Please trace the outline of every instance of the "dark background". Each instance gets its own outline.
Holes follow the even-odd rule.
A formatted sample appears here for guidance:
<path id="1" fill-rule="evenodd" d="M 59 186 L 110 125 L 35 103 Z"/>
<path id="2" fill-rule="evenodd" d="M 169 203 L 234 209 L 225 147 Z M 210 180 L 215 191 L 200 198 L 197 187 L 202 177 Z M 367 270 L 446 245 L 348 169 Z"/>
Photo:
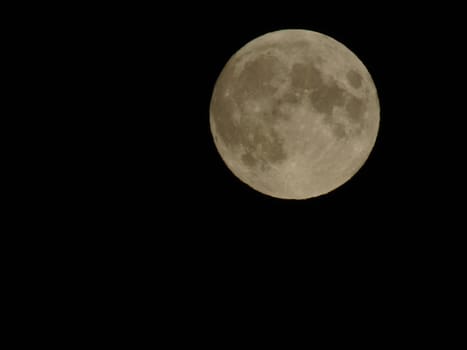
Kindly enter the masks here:
<path id="1" fill-rule="evenodd" d="M 151 8 L 124 8 L 96 15 L 97 33 L 89 33 L 97 55 L 90 57 L 90 63 L 102 78 L 103 85 L 92 86 L 101 109 L 91 109 L 88 125 L 101 144 L 96 153 L 92 150 L 93 172 L 87 174 L 91 189 L 84 201 L 84 218 L 91 218 L 98 230 L 109 232 L 97 237 L 98 246 L 112 244 L 131 257 L 154 258 L 153 249 L 169 267 L 190 275 L 194 271 L 210 276 L 242 271 L 245 275 L 273 274 L 282 266 L 288 266 L 284 273 L 299 275 L 305 271 L 344 273 L 351 269 L 370 279 L 380 276 L 397 276 L 408 280 L 431 276 L 443 262 L 458 259 L 458 255 L 450 254 L 458 237 L 453 219 L 458 217 L 460 208 L 451 198 L 456 195 L 451 141 L 453 116 L 459 114 L 446 102 L 454 98 L 451 68 L 459 58 L 454 46 L 456 29 L 455 11 L 424 7 L 411 9 L 381 5 L 363 8 L 277 7 L 253 7 L 237 4 L 227 5 L 183 5 L 179 9 Z M 342 187 L 322 197 L 303 201 L 281 200 L 262 195 L 239 181 L 226 167 L 214 146 L 209 127 L 209 104 L 215 81 L 229 57 L 250 40 L 271 30 L 301 28 L 324 33 L 347 45 L 368 67 L 378 91 L 381 110 L 380 132 L 373 151 L 362 169 Z"/>
<path id="2" fill-rule="evenodd" d="M 26 169 L 19 178 L 24 190 L 15 197 L 24 209 L 15 220 L 19 249 L 10 266 L 26 265 L 17 278 L 27 283 L 24 300 L 31 300 L 31 289 L 37 296 L 31 304 L 48 306 L 43 299 L 63 300 L 63 315 L 80 315 L 100 331 L 102 324 L 144 322 L 154 316 L 179 339 L 179 329 L 192 329 L 191 339 L 229 333 L 219 320 L 237 320 L 254 332 L 264 319 L 281 324 L 303 311 L 296 319 L 306 319 L 318 309 L 326 311 L 316 321 L 329 330 L 337 317 L 347 329 L 358 317 L 365 319 L 357 325 L 364 333 L 385 334 L 374 319 L 395 320 L 397 336 L 414 332 L 413 326 L 448 308 L 453 294 L 459 291 L 463 225 L 457 224 L 463 209 L 460 190 L 463 142 L 456 131 L 462 120 L 462 67 L 461 12 L 451 7 L 425 4 L 412 7 L 377 3 L 364 6 L 289 2 L 280 4 L 227 3 L 155 5 L 102 4 L 44 8 L 42 4 L 25 7 L 20 14 L 28 12 L 34 20 L 24 27 L 18 21 L 9 31 L 24 31 L 23 39 L 16 41 L 18 69 L 17 85 L 31 93 L 19 96 L 17 119 L 33 138 L 21 144 L 26 156 L 17 159 Z M 214 145 L 209 128 L 209 104 L 215 81 L 229 57 L 250 40 L 270 31 L 291 28 L 309 29 L 329 35 L 349 47 L 366 65 L 378 90 L 381 109 L 380 131 L 374 150 L 361 170 L 347 184 L 327 195 L 304 201 L 280 200 L 262 195 L 242 183 L 226 168 Z M 298 333 L 308 332 L 311 327 L 302 322 Z M 390 329 L 382 338 L 394 339 Z"/>
<path id="3" fill-rule="evenodd" d="M 96 171 L 87 178 L 96 192 L 89 194 L 90 207 L 103 206 L 94 215 L 113 227 L 163 233 L 155 236 L 170 241 L 178 235 L 182 245 L 215 251 L 246 249 L 261 250 L 269 244 L 277 249 L 290 248 L 289 255 L 307 256 L 306 249 L 342 250 L 343 255 L 356 251 L 381 259 L 390 255 L 394 250 L 412 252 L 421 245 L 435 245 L 443 239 L 438 234 L 450 229 L 444 204 L 453 182 L 445 179 L 451 168 L 448 134 L 452 132 L 450 104 L 442 101 L 455 98 L 455 91 L 449 88 L 452 77 L 450 69 L 459 58 L 452 48 L 456 30 L 455 11 L 427 7 L 411 9 L 386 5 L 367 7 L 297 6 L 254 6 L 239 3 L 219 6 L 181 5 L 180 9 L 157 7 L 140 8 L 116 7 L 103 9 L 87 16 L 88 28 L 82 20 L 79 28 L 84 30 L 83 74 L 88 67 L 94 76 L 88 81 L 85 96 L 92 96 L 87 126 L 99 144 L 91 158 Z M 342 187 L 324 196 L 304 201 L 280 200 L 260 194 L 239 181 L 225 166 L 214 145 L 209 128 L 209 103 L 215 82 L 227 60 L 241 47 L 261 34 L 287 28 L 309 29 L 329 35 L 349 47 L 368 67 L 378 91 L 381 110 L 380 132 L 373 151 L 362 169 Z M 439 21 L 450 23 L 440 30 Z M 77 38 L 83 37 L 78 29 Z"/>
<path id="4" fill-rule="evenodd" d="M 37 193 L 32 201 L 21 201 L 37 213 L 38 222 L 51 222 L 56 229 L 86 232 L 94 247 L 114 245 L 128 254 L 152 257 L 151 249 L 177 256 L 177 260 L 198 264 L 206 257 L 206 263 L 216 265 L 221 261 L 237 264 L 257 259 L 281 265 L 286 260 L 324 259 L 343 266 L 361 259 L 367 268 L 400 265 L 412 259 L 426 263 L 450 250 L 457 237 L 454 223 L 462 211 L 455 199 L 458 195 L 461 157 L 454 150 L 462 150 L 456 131 L 463 114 L 455 105 L 462 100 L 457 84 L 461 79 L 460 23 L 455 9 L 427 5 L 411 8 L 382 4 L 364 7 L 291 3 L 283 6 L 235 3 L 218 5 L 183 4 L 170 6 L 118 4 L 42 9 L 48 16 L 36 16 L 34 8 L 28 8 L 35 21 L 23 31 L 25 40 L 16 42 L 28 52 L 18 58 L 30 83 L 18 82 L 35 96 L 18 104 L 35 110 L 27 124 L 39 141 L 27 151 L 36 161 L 24 175 L 27 186 Z M 326 195 L 308 200 L 280 200 L 260 194 L 237 179 L 227 168 L 216 150 L 209 128 L 209 103 L 216 80 L 228 59 L 246 43 L 267 32 L 292 28 L 314 30 L 330 36 L 349 47 L 366 65 L 378 89 L 381 111 L 380 131 L 374 148 L 368 160 L 358 173 L 343 186 Z"/>
<path id="5" fill-rule="evenodd" d="M 260 235 L 273 232 L 281 237 L 283 232 L 306 239 L 323 236 L 326 230 L 346 239 L 351 231 L 374 237 L 379 234 L 404 235 L 411 228 L 420 224 L 416 222 L 431 201 L 438 199 L 439 187 L 433 182 L 437 166 L 431 164 L 444 162 L 430 133 L 443 128 L 436 119 L 437 107 L 434 103 L 439 97 L 441 75 L 438 69 L 447 40 L 444 32 L 437 33 L 431 28 L 432 22 L 423 11 L 410 12 L 378 6 L 373 9 L 342 8 L 338 11 L 309 6 L 299 10 L 266 7 L 258 9 L 238 5 L 234 7 L 207 9 L 205 16 L 189 16 L 172 23 L 142 29 L 144 40 L 148 47 L 149 60 L 154 59 L 154 63 L 147 76 L 148 84 L 141 87 L 146 90 L 153 88 L 153 106 L 147 106 L 148 122 L 145 132 L 152 133 L 146 138 L 156 142 L 154 160 L 150 170 L 166 181 L 166 185 L 154 183 L 154 191 L 160 190 L 164 197 L 163 203 L 169 202 L 181 217 L 189 217 L 196 222 L 198 227 L 211 231 L 211 226 L 216 220 L 226 231 L 236 226 L 250 235 L 253 231 Z M 220 72 L 229 57 L 250 40 L 269 31 L 287 28 L 303 28 L 325 33 L 350 47 L 365 64 L 372 75 L 379 93 L 381 112 L 380 133 L 374 149 L 367 163 L 346 185 L 325 196 L 307 201 L 285 201 L 267 197 L 254 191 L 239 181 L 226 167 L 216 151 L 209 130 L 209 103 L 213 87 Z M 164 161 L 159 163 L 159 155 Z M 187 13 L 195 9 L 186 9 Z"/>

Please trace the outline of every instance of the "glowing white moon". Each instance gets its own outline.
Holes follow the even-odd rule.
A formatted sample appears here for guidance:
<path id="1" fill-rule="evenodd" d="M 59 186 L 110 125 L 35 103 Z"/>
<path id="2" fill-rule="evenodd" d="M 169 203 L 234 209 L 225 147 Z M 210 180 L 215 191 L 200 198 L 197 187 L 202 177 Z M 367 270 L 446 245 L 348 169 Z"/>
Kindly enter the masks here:
<path id="1" fill-rule="evenodd" d="M 258 191 L 274 197 L 288 199 L 304 199 L 319 196 L 337 188 L 350 179 L 364 164 L 373 147 L 378 133 L 380 114 L 377 92 L 369 73 L 361 61 L 346 47 L 332 38 L 316 32 L 303 30 L 282 30 L 263 35 L 250 42 L 233 55 L 222 71 L 215 85 L 210 106 L 210 124 L 216 147 L 227 166 L 239 179 Z"/>

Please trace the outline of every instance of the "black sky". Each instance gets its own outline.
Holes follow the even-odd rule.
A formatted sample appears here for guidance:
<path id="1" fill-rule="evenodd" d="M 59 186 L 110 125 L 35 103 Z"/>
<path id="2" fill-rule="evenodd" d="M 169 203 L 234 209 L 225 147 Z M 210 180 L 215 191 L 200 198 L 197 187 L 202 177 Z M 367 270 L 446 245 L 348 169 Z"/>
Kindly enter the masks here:
<path id="1" fill-rule="evenodd" d="M 44 9 L 44 4 L 35 4 L 49 15 L 40 16 L 28 6 L 35 21 L 18 45 L 27 49 L 20 62 L 25 79 L 17 81 L 33 92 L 34 99 L 25 98 L 17 104 L 33 110 L 24 117 L 16 117 L 38 138 L 25 147 L 35 162 L 19 158 L 28 167 L 21 177 L 27 194 L 16 199 L 32 210 L 19 213 L 15 225 L 29 224 L 33 229 L 11 233 L 20 241 L 19 254 L 7 262 L 11 266 L 27 260 L 25 269 L 38 276 L 26 289 L 25 300 L 42 289 L 51 299 L 66 298 L 59 306 L 62 313 L 76 318 L 69 305 L 81 310 L 86 325 L 96 322 L 95 330 L 130 323 L 152 335 L 166 333 L 153 320 L 165 326 L 174 340 L 211 339 L 215 333 L 225 340 L 237 339 L 239 334 L 223 335 L 232 329 L 225 320 L 256 330 L 264 318 L 281 325 L 295 318 L 307 330 L 297 329 L 308 337 L 308 317 L 321 307 L 326 317 L 345 321 L 345 329 L 361 316 L 368 322 L 357 325 L 364 338 L 384 328 L 377 320 L 384 319 L 413 332 L 411 313 L 428 321 L 435 300 L 443 309 L 463 277 L 456 270 L 465 258 L 462 249 L 464 207 L 458 179 L 463 177 L 464 149 L 461 124 L 465 114 L 462 46 L 461 11 L 440 4 L 413 6 L 376 3 L 359 7 L 328 2 L 319 6 L 313 2 L 251 3 L 236 2 L 193 2 L 165 4 L 117 3 Z M 289 28 L 308 29 L 328 35 L 349 47 L 369 69 L 378 91 L 381 110 L 380 132 L 368 161 L 350 181 L 328 195 L 304 201 L 280 200 L 260 194 L 238 180 L 227 168 L 216 150 L 209 128 L 209 105 L 215 81 L 228 59 L 244 44 L 267 32 Z M 336 339 L 334 324 L 323 322 Z M 29 281 L 27 274 L 17 273 L 19 279 Z M 36 303 L 49 307 L 40 297 Z M 393 333 L 379 337 L 393 339 Z M 439 297 L 444 287 L 447 297 Z"/>
<path id="2" fill-rule="evenodd" d="M 179 209 L 181 215 L 196 216 L 197 207 L 204 210 L 206 217 L 198 219 L 209 228 L 210 214 L 228 220 L 231 214 L 240 220 L 254 212 L 262 219 L 253 220 L 259 226 L 274 227 L 263 219 L 268 217 L 305 223 L 309 219 L 325 226 L 324 222 L 342 223 L 348 221 L 359 222 L 362 217 L 395 226 L 410 219 L 407 210 L 430 203 L 433 185 L 433 153 L 439 163 L 444 161 L 429 135 L 442 126 L 434 120 L 443 86 L 441 82 L 447 74 L 438 68 L 447 58 L 445 53 L 452 38 L 436 26 L 434 18 L 442 18 L 442 12 L 434 17 L 433 10 L 378 6 L 367 8 L 315 9 L 311 6 L 295 8 L 263 7 L 252 8 L 238 4 L 201 9 L 194 5 L 182 6 L 180 11 L 153 8 L 147 11 L 136 9 L 125 17 L 112 19 L 116 25 L 106 26 L 103 44 L 119 48 L 116 66 L 109 73 L 114 78 L 119 103 L 123 104 L 116 128 L 124 130 L 132 151 L 128 157 L 145 171 L 139 186 L 147 185 L 148 197 L 163 198 L 163 202 Z M 324 33 L 347 45 L 364 62 L 371 74 L 378 91 L 381 109 L 380 131 L 375 147 L 366 164 L 344 187 L 324 197 L 304 202 L 282 201 L 266 197 L 253 191 L 238 181 L 226 168 L 216 151 L 209 131 L 209 104 L 214 84 L 226 61 L 242 46 L 256 37 L 270 31 L 288 28 L 302 28 Z M 122 100 L 118 94 L 122 91 L 130 94 Z"/>
<path id="3" fill-rule="evenodd" d="M 169 9 L 158 7 L 119 9 L 96 15 L 97 32 L 89 32 L 96 51 L 103 54 L 96 56 L 105 85 L 101 102 L 107 103 L 102 112 L 94 111 L 90 118 L 98 117 L 97 135 L 105 135 L 105 146 L 95 166 L 103 168 L 101 201 L 110 205 L 104 212 L 116 226 L 166 232 L 159 237 L 172 240 L 172 232 L 178 232 L 181 241 L 198 249 L 209 249 L 216 242 L 227 249 L 249 246 L 259 249 L 263 244 L 284 245 L 304 250 L 321 242 L 328 249 L 335 245 L 343 249 L 371 250 L 387 254 L 396 247 L 412 247 L 439 237 L 426 235 L 426 228 L 445 225 L 441 213 L 448 185 L 438 183 L 443 170 L 449 168 L 451 162 L 439 145 L 444 143 L 447 124 L 437 117 L 449 115 L 443 104 L 446 80 L 449 64 L 454 58 L 449 49 L 456 21 L 442 31 L 439 24 L 449 14 L 425 8 L 409 10 L 403 7 L 376 5 L 364 8 L 319 9 L 313 6 L 259 7 L 238 4 L 203 6 L 191 4 Z M 364 167 L 346 184 L 328 195 L 305 201 L 286 201 L 264 196 L 240 182 L 226 167 L 216 150 L 209 130 L 209 103 L 215 82 L 226 61 L 244 44 L 264 33 L 286 28 L 299 28 L 322 32 L 345 44 L 364 62 L 371 74 L 378 91 L 381 109 L 380 131 L 375 147 Z"/>

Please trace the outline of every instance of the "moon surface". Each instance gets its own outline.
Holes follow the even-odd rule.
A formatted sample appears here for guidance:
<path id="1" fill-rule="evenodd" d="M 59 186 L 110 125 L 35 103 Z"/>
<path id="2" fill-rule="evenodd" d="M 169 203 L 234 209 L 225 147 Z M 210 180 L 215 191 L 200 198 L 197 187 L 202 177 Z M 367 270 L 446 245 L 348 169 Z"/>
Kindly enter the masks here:
<path id="1" fill-rule="evenodd" d="M 240 180 L 261 193 L 281 199 L 305 199 L 323 195 L 343 185 L 363 166 L 373 148 L 379 128 L 380 110 L 376 88 L 368 71 L 361 61 L 347 47 L 328 36 L 308 30 L 281 30 L 263 35 L 249 42 L 231 57 L 218 78 L 213 91 L 210 106 L 210 126 L 216 147 L 227 166 Z"/>

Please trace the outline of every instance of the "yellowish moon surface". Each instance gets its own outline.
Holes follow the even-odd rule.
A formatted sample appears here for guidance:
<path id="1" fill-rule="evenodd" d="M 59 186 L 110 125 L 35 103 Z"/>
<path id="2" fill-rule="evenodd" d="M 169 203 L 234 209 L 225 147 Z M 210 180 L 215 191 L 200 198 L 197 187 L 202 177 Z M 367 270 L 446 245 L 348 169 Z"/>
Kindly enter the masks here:
<path id="1" fill-rule="evenodd" d="M 227 167 L 243 182 L 263 194 L 282 199 L 305 199 L 323 195 L 343 185 L 363 166 L 374 146 L 378 132 L 380 117 L 379 101 L 374 83 L 364 64 L 347 47 L 328 36 L 308 30 L 281 30 L 263 35 L 249 42 L 231 57 L 217 79 L 210 102 L 210 126 L 216 147 Z"/>

